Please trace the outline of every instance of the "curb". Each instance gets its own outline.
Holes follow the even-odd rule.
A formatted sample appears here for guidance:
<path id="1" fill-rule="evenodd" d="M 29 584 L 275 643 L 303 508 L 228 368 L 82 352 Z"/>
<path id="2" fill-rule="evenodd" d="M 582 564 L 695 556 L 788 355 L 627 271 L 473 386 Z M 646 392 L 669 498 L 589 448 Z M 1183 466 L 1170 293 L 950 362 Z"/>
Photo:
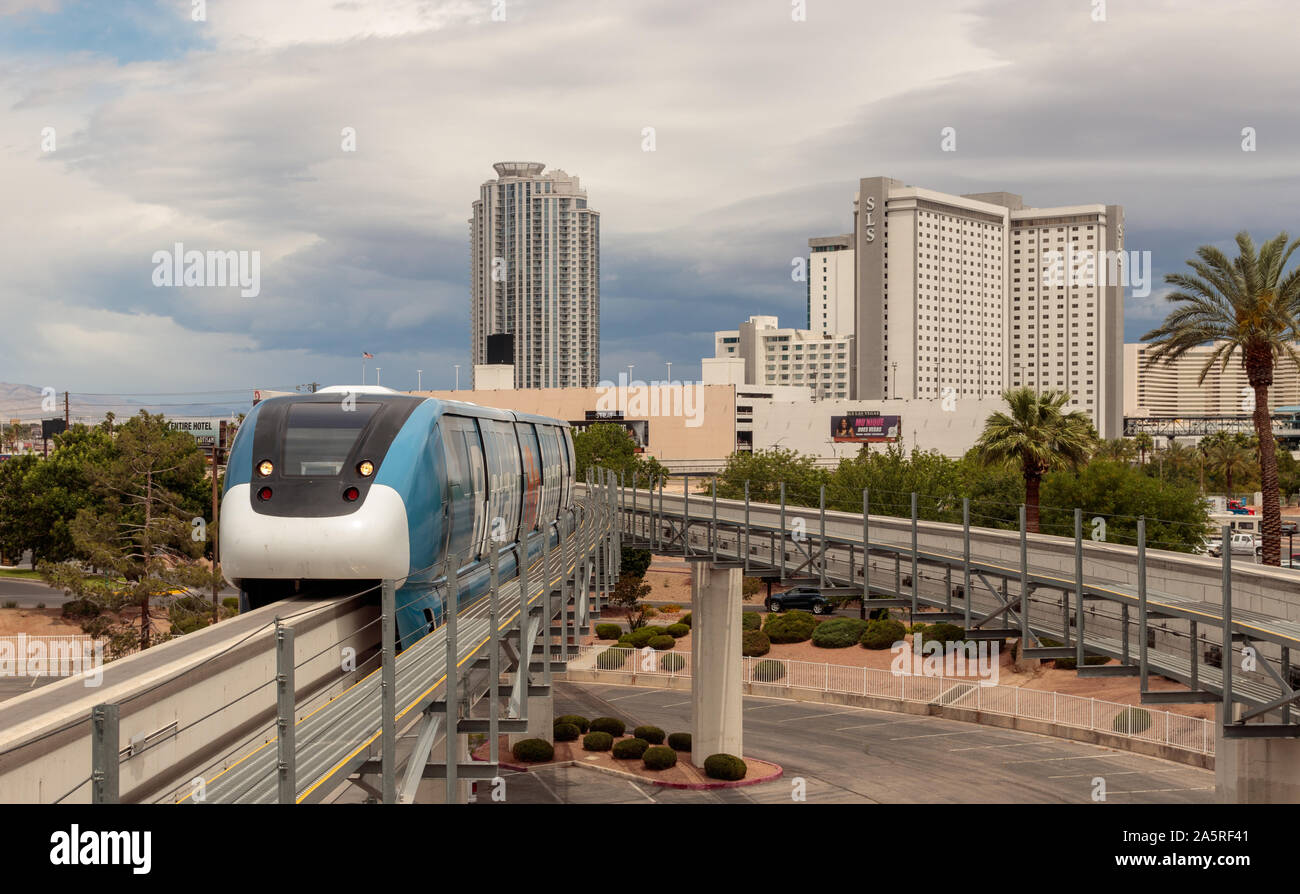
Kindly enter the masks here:
<path id="1" fill-rule="evenodd" d="M 633 781 L 649 783 L 664 788 L 684 790 L 711 790 L 743 787 L 773 781 L 783 777 L 784 770 L 781 766 L 769 761 L 763 762 L 776 768 L 775 772 L 763 776 L 738 780 L 720 780 L 712 782 L 690 783 L 663 781 L 616 769 L 592 764 L 576 760 L 566 760 L 542 763 L 514 764 L 498 761 L 499 768 L 520 772 L 527 772 L 535 768 L 556 768 L 571 767 L 587 769 Z"/>

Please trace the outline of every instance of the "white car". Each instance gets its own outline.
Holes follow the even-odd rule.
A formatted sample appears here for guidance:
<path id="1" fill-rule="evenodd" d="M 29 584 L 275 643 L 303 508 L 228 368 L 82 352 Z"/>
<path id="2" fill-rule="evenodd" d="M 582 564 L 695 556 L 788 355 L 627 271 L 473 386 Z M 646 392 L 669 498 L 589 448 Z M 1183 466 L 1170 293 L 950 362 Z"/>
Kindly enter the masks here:
<path id="1" fill-rule="evenodd" d="M 1230 534 L 1230 551 L 1235 555 L 1241 554 L 1254 555 L 1262 549 L 1256 535 L 1249 533 L 1238 532 Z M 1214 538 L 1208 542 L 1208 551 L 1211 556 L 1218 557 L 1222 555 L 1222 538 Z"/>

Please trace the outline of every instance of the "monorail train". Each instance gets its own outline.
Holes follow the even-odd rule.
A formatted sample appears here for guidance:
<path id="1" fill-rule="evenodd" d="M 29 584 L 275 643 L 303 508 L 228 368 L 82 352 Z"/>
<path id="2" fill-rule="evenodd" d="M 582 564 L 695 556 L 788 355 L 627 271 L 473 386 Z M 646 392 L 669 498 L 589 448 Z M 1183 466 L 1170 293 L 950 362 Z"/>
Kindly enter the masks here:
<path id="1" fill-rule="evenodd" d="M 220 560 L 226 577 L 240 588 L 241 612 L 296 594 L 345 595 L 385 579 L 397 580 L 397 633 L 401 648 L 410 645 L 441 622 L 446 592 L 440 581 L 446 555 L 461 556 L 458 589 L 462 603 L 486 592 L 489 585 L 488 549 L 492 542 L 503 548 L 498 569 L 503 581 L 515 576 L 524 535 L 531 535 L 528 562 L 541 555 L 541 531 L 555 544 L 557 522 L 574 501 L 574 449 L 568 423 L 550 418 L 401 394 L 386 388 L 334 386 L 315 393 L 272 398 L 256 404 L 240 428 L 230 453 L 219 521 Z"/>

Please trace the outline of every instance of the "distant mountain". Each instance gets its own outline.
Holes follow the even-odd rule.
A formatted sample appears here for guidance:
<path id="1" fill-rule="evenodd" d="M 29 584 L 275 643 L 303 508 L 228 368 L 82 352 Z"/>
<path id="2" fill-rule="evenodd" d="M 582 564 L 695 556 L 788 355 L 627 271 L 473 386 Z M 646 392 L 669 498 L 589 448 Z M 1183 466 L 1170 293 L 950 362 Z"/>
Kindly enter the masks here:
<path id="1" fill-rule="evenodd" d="M 141 394 L 101 395 L 70 393 L 69 414 L 73 422 L 99 423 L 111 411 L 119 420 L 134 415 L 143 409 L 151 413 L 162 413 L 170 417 L 202 416 L 207 417 L 236 417 L 240 413 L 247 413 L 253 404 L 251 390 L 245 399 L 234 398 L 227 402 L 187 402 L 184 395 Z M 64 394 L 61 390 L 47 399 L 41 388 L 23 384 L 0 383 L 0 419 L 6 423 L 15 418 L 25 422 L 64 416 Z M 233 398 L 236 391 L 226 392 Z"/>

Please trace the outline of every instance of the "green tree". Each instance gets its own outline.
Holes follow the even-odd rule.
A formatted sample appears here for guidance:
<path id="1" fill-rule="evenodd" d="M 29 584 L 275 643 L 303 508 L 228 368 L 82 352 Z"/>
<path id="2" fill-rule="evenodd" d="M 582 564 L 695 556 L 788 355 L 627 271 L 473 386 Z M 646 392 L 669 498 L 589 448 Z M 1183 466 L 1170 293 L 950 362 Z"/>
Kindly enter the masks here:
<path id="1" fill-rule="evenodd" d="M 90 467 L 91 489 L 100 502 L 80 509 L 69 527 L 78 552 L 104 575 L 88 575 L 79 562 L 41 565 L 42 574 L 50 583 L 115 613 L 132 606 L 140 610 L 138 630 L 130 619 L 107 625 L 102 616 L 96 623 L 107 626 L 97 632 L 108 635 L 110 650 L 115 654 L 149 647 L 155 639 L 151 608 L 159 601 L 169 602 L 177 596 L 195 596 L 220 582 L 220 571 L 197 562 L 205 544 L 193 536 L 195 515 L 180 494 L 204 478 L 204 459 L 190 435 L 169 430 L 163 417 L 142 412 L 118 428 L 112 452 L 101 465 Z"/>
<path id="2" fill-rule="evenodd" d="M 610 597 L 611 604 L 625 610 L 630 631 L 634 631 L 645 625 L 645 606 L 643 600 L 650 595 L 652 587 L 639 576 L 623 576 L 618 580 Z"/>
<path id="3" fill-rule="evenodd" d="M 1154 445 L 1154 441 L 1151 435 L 1146 432 L 1139 432 L 1133 439 L 1134 444 L 1138 451 L 1139 455 L 1139 463 L 1145 467 L 1148 455 L 1152 450 Z"/>
<path id="4" fill-rule="evenodd" d="M 1133 441 L 1123 438 L 1099 440 L 1092 454 L 1100 459 L 1130 463 L 1137 454 L 1137 447 Z"/>
<path id="5" fill-rule="evenodd" d="M 748 480 L 750 499 L 755 502 L 777 503 L 780 499 L 780 484 L 785 482 L 787 502 L 792 505 L 815 506 L 819 503 L 821 485 L 829 479 L 826 471 L 818 468 L 813 457 L 782 448 L 772 448 L 751 453 L 738 451 L 732 454 L 717 477 L 718 497 L 728 499 L 743 499 Z"/>
<path id="6" fill-rule="evenodd" d="M 1106 520 L 1105 541 L 1135 545 L 1138 516 L 1146 516 L 1147 543 L 1153 548 L 1192 552 L 1200 548 L 1209 528 L 1209 518 L 1198 488 L 1191 482 L 1163 482 L 1126 463 L 1103 459 L 1095 459 L 1075 471 L 1048 472 L 1043 481 L 1042 529 L 1044 533 L 1073 537 L 1073 508 L 1083 509 L 1085 522 L 1099 515 Z"/>
<path id="7" fill-rule="evenodd" d="M 1038 392 L 1028 387 L 1005 390 L 1003 397 L 1011 413 L 997 412 L 990 416 L 976 446 L 979 455 L 988 463 L 1018 462 L 1025 481 L 1026 523 L 1029 531 L 1039 531 L 1039 500 L 1042 478 L 1048 472 L 1063 468 L 1076 468 L 1087 460 L 1095 444 L 1095 433 L 1086 415 L 1079 411 L 1062 412 L 1070 398 L 1068 393 L 1059 391 Z"/>
<path id="8" fill-rule="evenodd" d="M 1300 368 L 1300 355 L 1294 345 L 1300 334 L 1300 267 L 1284 272 L 1297 245 L 1284 231 L 1257 248 L 1248 233 L 1242 230 L 1236 237 L 1238 256 L 1231 260 L 1215 246 L 1201 246 L 1195 259 L 1187 262 L 1193 273 L 1167 273 L 1165 281 L 1177 287 L 1166 298 L 1176 306 L 1161 325 L 1142 337 L 1156 345 L 1151 362 L 1172 362 L 1196 346 L 1213 343 L 1214 349 L 1200 372 L 1200 382 L 1217 363 L 1224 371 L 1236 356 L 1254 393 L 1253 422 L 1260 447 L 1258 456 L 1263 504 L 1262 523 L 1263 542 L 1262 559 L 1265 564 L 1279 565 L 1281 526 L 1276 448 L 1272 434 L 1269 399 L 1276 363 L 1289 361 Z"/>
<path id="9" fill-rule="evenodd" d="M 1220 432 L 1204 440 L 1203 447 L 1205 457 L 1206 469 L 1213 477 L 1222 483 L 1229 498 L 1234 495 L 1234 485 L 1243 485 L 1248 483 L 1253 472 L 1257 467 L 1256 456 L 1251 446 L 1245 438 Z"/>
<path id="10" fill-rule="evenodd" d="M 649 487 L 651 482 L 667 476 L 668 471 L 656 458 L 636 453 L 636 445 L 631 435 L 623 425 L 612 423 L 598 423 L 574 435 L 574 446 L 577 480 L 583 481 L 589 468 L 602 468 L 622 474 L 625 485 L 630 487 L 635 480 L 637 487 Z"/>

